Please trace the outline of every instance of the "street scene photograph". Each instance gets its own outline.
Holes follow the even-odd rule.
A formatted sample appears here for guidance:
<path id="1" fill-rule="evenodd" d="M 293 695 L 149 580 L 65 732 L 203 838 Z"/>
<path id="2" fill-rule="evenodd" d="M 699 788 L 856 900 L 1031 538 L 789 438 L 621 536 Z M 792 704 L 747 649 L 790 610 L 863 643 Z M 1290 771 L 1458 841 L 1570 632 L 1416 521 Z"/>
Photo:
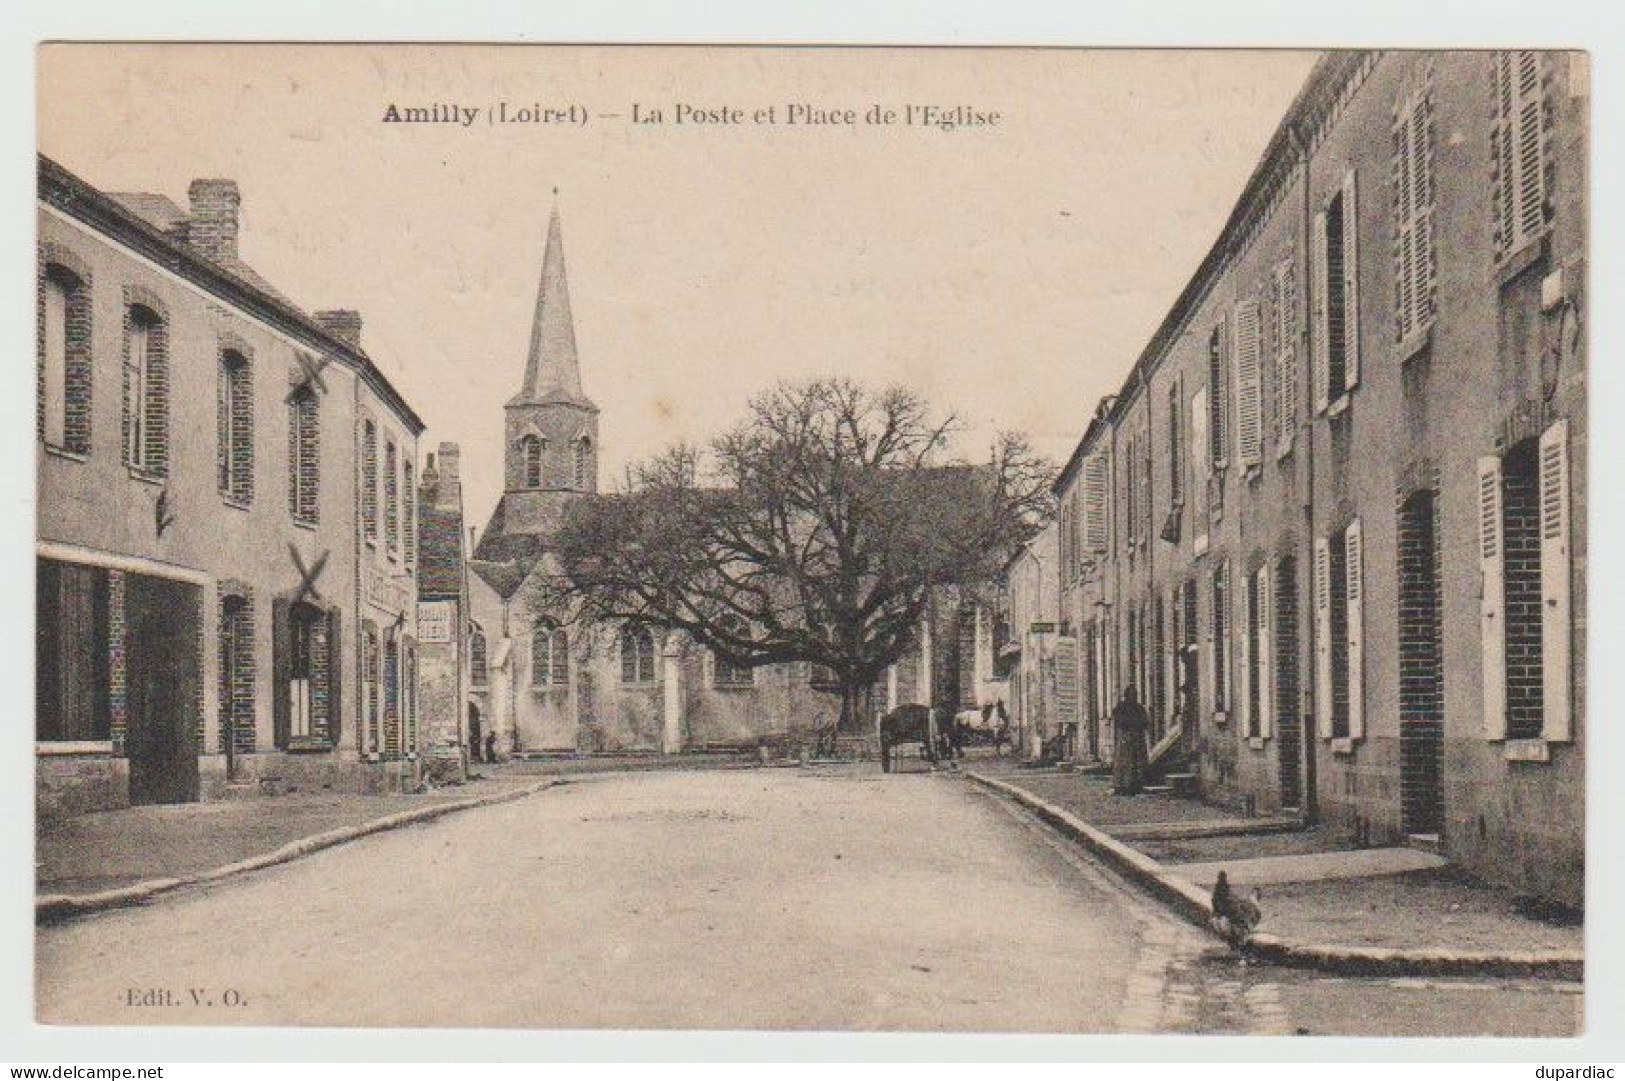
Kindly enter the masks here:
<path id="1" fill-rule="evenodd" d="M 36 54 L 33 1005 L 40 1026 L 1519 1038 L 1585 1036 L 1590 57 L 1566 51 L 45 42 Z"/>

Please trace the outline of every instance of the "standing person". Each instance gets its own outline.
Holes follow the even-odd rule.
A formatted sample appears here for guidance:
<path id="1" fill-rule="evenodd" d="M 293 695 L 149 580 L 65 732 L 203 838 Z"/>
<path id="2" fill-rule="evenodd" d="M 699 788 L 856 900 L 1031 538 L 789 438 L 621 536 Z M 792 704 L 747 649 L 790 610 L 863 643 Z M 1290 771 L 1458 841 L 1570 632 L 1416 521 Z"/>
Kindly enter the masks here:
<path id="1" fill-rule="evenodd" d="M 1148 758 L 1147 737 L 1151 721 L 1145 709 L 1139 704 L 1134 687 L 1130 685 L 1125 688 L 1122 698 L 1112 711 L 1112 720 L 1115 736 L 1115 756 L 1113 766 L 1113 793 L 1119 795 L 1135 795 L 1143 789 Z"/>

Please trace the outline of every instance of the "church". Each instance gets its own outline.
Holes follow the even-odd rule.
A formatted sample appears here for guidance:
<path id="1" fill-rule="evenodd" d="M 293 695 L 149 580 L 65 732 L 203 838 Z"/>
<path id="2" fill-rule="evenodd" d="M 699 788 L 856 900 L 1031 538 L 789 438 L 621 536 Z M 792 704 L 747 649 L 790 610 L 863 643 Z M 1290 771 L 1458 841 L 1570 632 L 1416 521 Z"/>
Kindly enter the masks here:
<path id="1" fill-rule="evenodd" d="M 577 753 L 702 751 L 802 744 L 832 724 L 839 712 L 839 690 L 811 666 L 798 663 L 738 668 L 680 634 L 642 626 L 573 625 L 550 609 L 546 581 L 559 569 L 549 541 L 573 503 L 598 496 L 600 409 L 584 392 L 568 285 L 560 219 L 556 208 L 551 215 L 522 383 L 504 408 L 504 489 L 470 559 L 469 729 L 491 734 L 497 757 Z M 894 665 L 872 698 L 875 711 L 910 702 L 976 706 L 992 686 L 992 622 L 986 611 L 943 597 L 922 623 L 916 648 Z"/>

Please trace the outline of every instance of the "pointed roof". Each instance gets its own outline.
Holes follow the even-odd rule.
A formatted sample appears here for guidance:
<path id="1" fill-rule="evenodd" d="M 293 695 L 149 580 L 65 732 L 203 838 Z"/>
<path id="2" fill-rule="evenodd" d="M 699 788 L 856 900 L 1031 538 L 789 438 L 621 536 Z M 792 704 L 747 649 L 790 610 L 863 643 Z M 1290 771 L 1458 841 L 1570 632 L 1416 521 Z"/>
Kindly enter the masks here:
<path id="1" fill-rule="evenodd" d="M 556 204 L 550 217 L 541 277 L 537 293 L 524 383 L 519 393 L 509 402 L 510 406 L 561 402 L 596 408 L 582 391 L 563 249 L 560 216 Z"/>

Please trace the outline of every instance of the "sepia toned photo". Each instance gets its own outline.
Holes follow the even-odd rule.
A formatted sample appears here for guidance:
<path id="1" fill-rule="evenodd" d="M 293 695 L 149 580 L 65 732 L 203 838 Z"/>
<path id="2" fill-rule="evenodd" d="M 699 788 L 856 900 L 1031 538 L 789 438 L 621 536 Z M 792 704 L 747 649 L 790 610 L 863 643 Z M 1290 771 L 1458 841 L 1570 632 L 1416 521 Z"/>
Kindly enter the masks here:
<path id="1" fill-rule="evenodd" d="M 1423 1037 L 1574 1037 L 1584 1034 L 1589 60 L 1583 52 L 51 42 L 37 48 L 34 1006 L 40 1025 Z"/>

